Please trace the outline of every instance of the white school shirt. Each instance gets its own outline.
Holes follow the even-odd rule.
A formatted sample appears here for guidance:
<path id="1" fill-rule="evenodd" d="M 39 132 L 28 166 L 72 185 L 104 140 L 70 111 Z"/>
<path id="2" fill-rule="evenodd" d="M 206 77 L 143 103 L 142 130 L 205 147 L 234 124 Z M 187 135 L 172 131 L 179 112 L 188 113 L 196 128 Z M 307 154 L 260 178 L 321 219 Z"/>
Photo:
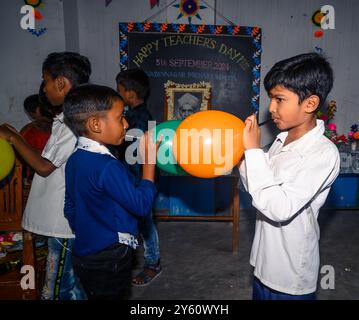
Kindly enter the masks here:
<path id="1" fill-rule="evenodd" d="M 282 132 L 277 137 L 267 154 L 260 149 L 252 149 L 245 151 L 245 159 L 240 166 L 239 171 L 244 186 L 251 195 L 253 200 L 252 204 L 257 210 L 255 233 L 250 258 L 250 263 L 254 268 L 254 275 L 265 285 L 273 289 L 287 294 L 302 295 L 311 293 L 316 290 L 319 265 L 319 226 L 317 220 L 319 210 L 324 203 L 329 192 L 330 187 L 339 173 L 340 165 L 340 157 L 336 146 L 324 136 L 324 122 L 317 119 L 317 126 L 312 129 L 299 139 L 283 147 L 288 132 Z"/>
<path id="2" fill-rule="evenodd" d="M 54 118 L 52 133 L 42 153 L 42 156 L 52 162 L 53 165 L 57 167 L 50 175 L 44 178 L 35 173 L 32 183 L 22 222 L 23 228 L 34 233 L 52 237 L 67 238 L 75 238 L 73 234 L 67 220 L 64 216 L 65 178 L 65 166 L 68 159 L 73 152 L 76 142 L 76 137 L 69 128 L 65 125 L 63 113 Z"/>

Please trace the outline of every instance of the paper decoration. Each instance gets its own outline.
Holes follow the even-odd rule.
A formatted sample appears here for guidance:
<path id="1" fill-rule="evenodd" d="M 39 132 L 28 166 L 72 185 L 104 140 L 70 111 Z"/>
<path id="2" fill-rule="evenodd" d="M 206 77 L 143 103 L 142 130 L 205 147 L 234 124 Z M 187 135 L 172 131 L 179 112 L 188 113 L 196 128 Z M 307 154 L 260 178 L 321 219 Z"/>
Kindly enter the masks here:
<path id="1" fill-rule="evenodd" d="M 43 18 L 43 16 L 40 11 L 35 9 L 34 12 L 36 21 L 37 20 L 42 20 Z"/>
<path id="2" fill-rule="evenodd" d="M 150 0 L 150 6 L 152 10 L 153 8 L 153 7 L 157 5 L 158 7 L 159 5 L 159 0 Z"/>
<path id="3" fill-rule="evenodd" d="M 320 11 L 322 10 L 317 10 L 312 14 L 312 18 L 311 19 L 313 24 L 319 27 L 321 27 L 321 21 L 324 16 L 326 16 Z"/>
<path id="4" fill-rule="evenodd" d="M 38 37 L 44 34 L 47 30 L 47 28 L 42 28 L 38 30 L 28 28 L 27 30 L 32 34 L 37 37 Z"/>
<path id="5" fill-rule="evenodd" d="M 198 10 L 207 9 L 207 7 L 203 5 L 200 5 L 200 0 L 180 0 L 180 2 L 172 6 L 178 8 L 180 12 L 179 13 L 177 17 L 177 20 L 181 19 L 184 16 L 188 18 L 188 23 L 191 24 L 192 22 L 192 18 L 195 17 L 199 19 L 200 20 L 202 20 Z"/>
<path id="6" fill-rule="evenodd" d="M 43 18 L 43 16 L 41 12 L 37 9 L 34 8 L 40 7 L 43 7 L 43 3 L 42 0 L 24 0 L 25 4 L 28 5 L 32 6 L 34 9 L 34 14 L 36 20 L 42 20 Z M 37 30 L 28 28 L 27 30 L 33 35 L 37 37 L 38 37 L 44 34 L 47 30 L 48 29 L 44 27 Z"/>
<path id="7" fill-rule="evenodd" d="M 325 33 L 321 30 L 318 30 L 314 32 L 314 37 L 319 38 L 321 38 L 324 34 Z"/>
<path id="8" fill-rule="evenodd" d="M 42 1 L 43 0 L 24 0 L 24 3 L 27 5 L 29 5 L 35 8 L 41 5 Z"/>

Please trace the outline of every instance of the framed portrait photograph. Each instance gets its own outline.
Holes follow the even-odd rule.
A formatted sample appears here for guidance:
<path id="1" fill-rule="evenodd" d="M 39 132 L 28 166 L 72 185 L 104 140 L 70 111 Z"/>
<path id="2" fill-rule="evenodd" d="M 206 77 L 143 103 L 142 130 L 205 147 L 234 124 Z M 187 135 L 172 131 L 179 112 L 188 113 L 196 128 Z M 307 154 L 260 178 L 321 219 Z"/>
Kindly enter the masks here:
<path id="1" fill-rule="evenodd" d="M 211 103 L 211 84 L 208 82 L 202 82 L 190 84 L 182 84 L 173 82 L 169 80 L 164 84 L 165 90 L 165 109 L 164 113 L 165 121 L 170 120 L 182 120 L 195 112 L 209 110 Z"/>

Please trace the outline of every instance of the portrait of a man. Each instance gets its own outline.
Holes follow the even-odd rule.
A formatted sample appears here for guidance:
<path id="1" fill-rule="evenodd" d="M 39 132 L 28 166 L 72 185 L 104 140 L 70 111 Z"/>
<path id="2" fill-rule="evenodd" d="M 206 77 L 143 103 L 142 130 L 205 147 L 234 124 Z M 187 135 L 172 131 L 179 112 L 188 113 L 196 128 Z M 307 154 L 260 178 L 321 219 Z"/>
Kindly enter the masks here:
<path id="1" fill-rule="evenodd" d="M 181 95 L 179 95 L 179 97 L 175 103 L 175 115 L 177 120 L 182 120 L 194 113 L 200 111 L 201 94 L 193 93 L 185 93 Z"/>
<path id="2" fill-rule="evenodd" d="M 209 109 L 211 105 L 210 103 L 211 91 L 211 84 L 208 82 L 202 82 L 190 84 L 182 84 L 173 82 L 169 80 L 164 84 L 165 90 L 165 105 L 164 120 L 182 120 L 195 113 L 201 111 L 205 111 Z"/>

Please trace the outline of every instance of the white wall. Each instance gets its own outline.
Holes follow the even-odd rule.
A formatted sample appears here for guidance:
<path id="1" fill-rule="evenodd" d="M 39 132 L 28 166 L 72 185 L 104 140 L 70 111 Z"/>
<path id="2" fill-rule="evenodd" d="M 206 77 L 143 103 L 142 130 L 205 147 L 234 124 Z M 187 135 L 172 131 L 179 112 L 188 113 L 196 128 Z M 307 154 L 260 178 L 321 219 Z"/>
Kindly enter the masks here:
<path id="1" fill-rule="evenodd" d="M 166 7 L 173 0 L 164 0 L 160 1 L 160 5 L 155 7 L 151 10 L 150 5 L 148 0 L 113 0 L 109 6 L 105 8 L 104 1 L 94 0 L 77 0 L 79 16 L 79 35 L 80 51 L 84 54 L 88 56 L 93 64 L 93 72 L 92 81 L 115 87 L 115 78 L 119 70 L 119 33 L 118 26 L 119 22 L 142 22 L 154 15 L 156 16 L 150 21 L 163 22 L 175 22 L 186 23 L 185 18 L 177 21 L 175 18 L 178 14 L 178 9 L 171 6 L 158 15 L 155 15 Z M 214 10 L 208 9 L 205 14 L 201 14 L 203 23 L 213 24 L 214 20 Z M 212 6 L 215 0 L 206 0 Z"/>
<path id="2" fill-rule="evenodd" d="M 0 62 L 0 123 L 7 122 L 19 129 L 29 121 L 23 110 L 23 101 L 27 96 L 38 92 L 42 77 L 41 72 L 42 62 L 50 52 L 64 50 L 65 46 L 65 41 L 63 19 L 63 10 L 61 1 L 47 1 L 40 10 L 44 17 L 42 21 L 36 23 L 35 27 L 38 29 L 45 27 L 49 30 L 39 37 L 34 36 L 26 30 L 21 29 L 20 24 L 21 15 L 19 10 L 24 4 L 24 0 L 10 0 L 2 3 L 0 11 L 0 37 L 1 41 Z"/>
<path id="3" fill-rule="evenodd" d="M 221 1 L 217 0 L 217 10 L 230 20 L 241 25 L 258 26 L 262 28 L 262 67 L 261 71 L 262 79 L 275 62 L 304 52 L 315 51 L 316 46 L 323 49 L 334 70 L 335 80 L 333 89 L 328 98 L 337 100 L 337 112 L 335 118 L 339 133 L 348 133 L 351 125 L 359 122 L 359 65 L 358 61 L 359 43 L 358 37 L 359 29 L 359 21 L 356 14 L 359 10 L 359 1 L 353 0 L 329 0 L 325 1 L 315 0 L 272 0 L 268 1 L 256 0 L 229 0 Z M 326 30 L 323 37 L 318 39 L 313 36 L 313 32 L 318 29 L 311 21 L 312 12 L 326 4 L 331 4 L 335 10 L 335 30 Z M 260 103 L 261 119 L 267 118 L 267 109 L 268 101 L 262 80 Z M 226 23 L 219 16 L 216 24 Z M 266 143 L 271 139 L 264 139 Z"/>
<path id="4" fill-rule="evenodd" d="M 88 56 L 93 65 L 92 82 L 101 83 L 115 88 L 115 78 L 119 70 L 119 34 L 118 23 L 131 21 L 140 22 L 154 14 L 157 8 L 152 10 L 150 8 L 149 1 L 137 0 L 125 1 L 127 0 L 113 0 L 109 6 L 105 8 L 104 1 L 90 0 L 78 0 L 80 49 L 82 53 Z M 164 21 L 166 18 L 162 15 L 159 20 Z M 160 1 L 162 8 L 165 1 Z"/>
<path id="5" fill-rule="evenodd" d="M 65 7 L 68 19 L 65 19 L 67 27 L 78 26 L 78 32 L 71 33 L 67 31 L 65 36 L 63 6 L 60 0 L 48 0 L 43 8 L 44 18 L 43 24 L 49 29 L 46 34 L 38 38 L 20 29 L 19 25 L 21 0 L 14 0 L 2 4 L 0 29 L 3 48 L 1 52 L 1 64 L 0 123 L 6 121 L 14 124 L 18 128 L 27 120 L 22 110 L 22 102 L 25 97 L 37 90 L 40 80 L 41 64 L 46 55 L 52 51 L 79 48 L 80 53 L 87 55 L 93 66 L 92 82 L 115 87 L 115 77 L 119 70 L 118 63 L 119 59 L 118 22 L 143 21 L 169 4 L 173 0 L 160 0 L 160 6 L 150 10 L 149 0 L 113 0 L 109 6 L 105 8 L 105 0 L 62 0 L 71 1 L 71 5 Z M 339 132 L 347 133 L 352 122 L 359 122 L 358 101 L 359 66 L 357 60 L 359 49 L 358 33 L 359 29 L 359 21 L 355 16 L 359 10 L 359 0 L 330 0 L 326 1 L 312 0 L 205 0 L 210 5 L 216 7 L 219 13 L 215 15 L 211 8 L 201 12 L 203 21 L 194 19 L 192 23 L 228 24 L 221 14 L 234 23 L 244 26 L 261 26 L 263 35 L 262 44 L 262 79 L 271 66 L 277 61 L 303 52 L 314 51 L 315 46 L 322 48 L 332 64 L 335 74 L 334 88 L 329 97 L 336 100 L 338 109 L 336 117 Z M 336 30 L 325 30 L 323 38 L 317 39 L 312 35 L 316 29 L 311 21 L 312 13 L 326 3 L 334 6 L 336 17 Z M 176 19 L 176 10 L 171 7 L 151 20 L 158 22 L 184 22 Z M 262 86 L 260 120 L 266 119 L 268 99 Z M 273 137 L 271 128 L 264 129 L 263 144 L 269 143 Z M 71 15 L 73 2 L 77 3 L 77 22 L 76 15 Z"/>

